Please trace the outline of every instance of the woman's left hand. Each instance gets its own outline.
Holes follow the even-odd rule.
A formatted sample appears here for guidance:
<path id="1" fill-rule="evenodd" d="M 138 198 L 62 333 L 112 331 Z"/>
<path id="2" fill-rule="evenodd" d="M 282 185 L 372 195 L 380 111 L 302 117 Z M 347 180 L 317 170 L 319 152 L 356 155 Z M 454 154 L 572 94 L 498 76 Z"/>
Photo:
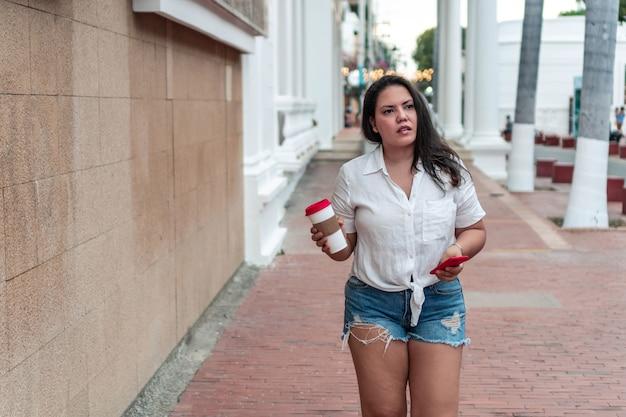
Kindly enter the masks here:
<path id="1" fill-rule="evenodd" d="M 463 264 L 456 267 L 447 267 L 443 270 L 439 270 L 434 273 L 440 280 L 447 281 L 451 281 L 460 274 L 463 268 Z M 442 256 L 440 262 L 442 262 L 449 258 L 454 257 L 463 256 L 460 248 L 454 245 L 451 246 L 449 246 Z"/>

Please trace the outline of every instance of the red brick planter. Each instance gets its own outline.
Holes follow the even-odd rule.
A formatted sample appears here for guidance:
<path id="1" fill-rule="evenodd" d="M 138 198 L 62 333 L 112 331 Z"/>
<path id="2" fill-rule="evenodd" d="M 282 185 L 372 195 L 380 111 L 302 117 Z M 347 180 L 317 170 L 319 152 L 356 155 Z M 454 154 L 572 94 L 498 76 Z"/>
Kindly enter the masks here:
<path id="1" fill-rule="evenodd" d="M 626 146 L 620 146 L 619 149 L 619 157 L 622 159 L 626 159 Z"/>
<path id="2" fill-rule="evenodd" d="M 618 202 L 622 201 L 623 197 L 624 183 L 624 178 L 617 176 L 607 176 L 607 201 L 612 202 Z"/>
<path id="3" fill-rule="evenodd" d="M 552 135 L 554 134 L 550 135 L 546 135 L 545 138 L 545 145 L 548 146 L 560 146 L 560 137 L 557 135 Z"/>
<path id="4" fill-rule="evenodd" d="M 573 178 L 574 163 L 566 163 L 558 162 L 554 164 L 553 170 L 552 181 L 554 183 L 571 183 Z"/>
<path id="5" fill-rule="evenodd" d="M 536 177 L 546 177 L 550 178 L 553 174 L 553 166 L 557 159 L 551 158 L 538 158 L 536 162 Z"/>
<path id="6" fill-rule="evenodd" d="M 545 142 L 545 140 L 544 136 L 542 132 L 539 132 L 535 134 L 535 144 L 544 144 Z"/>
<path id="7" fill-rule="evenodd" d="M 563 137 L 561 141 L 561 147 L 564 148 L 575 148 L 576 146 L 576 140 L 574 137 L 568 136 L 567 137 Z"/>
<path id="8" fill-rule="evenodd" d="M 609 155 L 618 155 L 619 153 L 619 144 L 616 142 L 610 142 L 609 145 Z"/>

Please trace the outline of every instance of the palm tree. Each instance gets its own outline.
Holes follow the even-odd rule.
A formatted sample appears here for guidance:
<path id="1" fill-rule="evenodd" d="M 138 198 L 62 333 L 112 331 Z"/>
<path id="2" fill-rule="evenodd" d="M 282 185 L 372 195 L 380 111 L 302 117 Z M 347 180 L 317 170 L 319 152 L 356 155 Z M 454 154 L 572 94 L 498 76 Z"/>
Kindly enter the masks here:
<path id="1" fill-rule="evenodd" d="M 577 141 L 574 176 L 563 226 L 573 228 L 608 228 L 606 185 L 607 181 L 609 116 L 613 82 L 613 72 L 615 55 L 617 19 L 619 0 L 586 0 L 585 36 L 583 72 L 583 82 L 581 95 L 580 131 Z"/>
<path id="2" fill-rule="evenodd" d="M 543 0 L 526 0 L 519 65 L 515 116 L 512 137 L 512 147 L 508 162 L 508 175 L 507 184 L 510 191 L 530 192 L 534 190 L 534 139 L 535 117 L 535 105 L 542 25 Z"/>

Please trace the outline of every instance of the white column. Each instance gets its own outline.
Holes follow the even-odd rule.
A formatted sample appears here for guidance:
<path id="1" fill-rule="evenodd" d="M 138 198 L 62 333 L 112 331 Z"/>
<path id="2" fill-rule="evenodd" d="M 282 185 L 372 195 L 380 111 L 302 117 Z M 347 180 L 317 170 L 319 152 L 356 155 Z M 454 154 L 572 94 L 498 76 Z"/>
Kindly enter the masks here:
<path id="1" fill-rule="evenodd" d="M 498 121 L 498 82 L 497 69 L 498 29 L 496 9 L 496 0 L 478 0 L 476 11 L 477 20 L 476 31 L 476 47 L 475 78 L 475 91 L 480 93 L 475 95 L 474 132 L 469 147 L 472 152 L 475 165 L 490 177 L 496 179 L 506 179 L 507 175 L 506 166 L 506 155 L 510 146 L 500 137 Z"/>
<path id="2" fill-rule="evenodd" d="M 359 42 L 357 56 L 357 64 L 360 70 L 364 67 L 365 57 L 365 53 L 366 15 L 366 0 L 359 0 L 358 14 L 359 20 L 359 32 L 358 36 Z"/>
<path id="3" fill-rule="evenodd" d="M 261 152 L 263 144 L 262 136 L 263 118 L 254 115 L 262 110 L 262 97 L 260 93 L 262 76 L 262 56 L 257 50 L 254 54 L 242 54 L 242 85 L 243 95 L 242 112 L 244 116 L 243 120 L 244 150 L 244 158 L 252 158 L 256 156 Z M 255 39 L 256 47 L 259 48 L 262 39 L 258 38 Z"/>
<path id="4" fill-rule="evenodd" d="M 438 38 L 437 65 L 437 84 L 435 87 L 437 90 L 437 117 L 440 127 L 443 128 L 446 119 L 444 101 L 444 90 L 445 80 L 444 68 L 446 67 L 445 60 L 447 46 L 446 37 L 446 20 L 447 0 L 438 0 L 437 7 L 437 34 Z"/>
<path id="5" fill-rule="evenodd" d="M 303 75 L 304 39 L 305 28 L 302 26 L 303 10 L 302 0 L 281 0 L 282 5 L 285 9 L 280 12 L 285 17 L 278 22 L 279 29 L 281 25 L 286 26 L 285 30 L 279 30 L 281 35 L 285 33 L 288 41 L 279 36 L 278 53 L 286 57 L 286 63 L 278 70 L 285 70 L 284 76 L 288 78 L 288 91 L 275 97 L 276 118 L 278 122 L 277 131 L 278 146 L 274 152 L 274 156 L 278 162 L 279 166 L 285 173 L 294 174 L 289 176 L 289 189 L 293 191 L 294 181 L 298 179 L 307 163 L 317 151 L 319 144 L 317 133 L 317 127 L 312 126 L 312 122 L 317 103 L 303 96 L 305 79 Z M 326 32 L 323 36 L 327 39 L 330 35 Z"/>
<path id="6" fill-rule="evenodd" d="M 277 30 L 276 43 L 277 41 L 277 72 L 276 70 L 278 88 L 277 95 L 284 96 L 292 96 L 293 73 L 291 65 L 292 59 L 292 54 L 291 54 L 293 38 L 292 37 L 291 0 L 276 0 L 276 10 L 274 13 L 276 20 L 274 24 Z"/>
<path id="7" fill-rule="evenodd" d="M 613 123 L 614 119 L 614 108 L 623 106 L 624 100 L 624 90 L 623 86 L 625 85 L 625 71 L 626 63 L 616 57 L 614 65 L 613 94 L 613 103 L 611 107 L 611 115 L 610 119 Z"/>
<path id="8" fill-rule="evenodd" d="M 476 0 L 467 0 L 468 6 L 468 22 L 466 32 L 466 44 L 464 90 L 464 121 L 463 121 L 465 133 L 460 143 L 465 146 L 470 142 L 473 133 L 475 98 L 474 92 L 475 84 L 475 76 L 476 34 L 477 19 L 476 12 Z"/>
<path id="9" fill-rule="evenodd" d="M 374 46 L 373 42 L 374 36 L 374 29 L 373 8 L 375 7 L 372 1 L 368 0 L 367 3 L 367 23 L 368 43 L 367 47 L 368 53 L 368 61 L 371 69 L 373 68 L 374 58 Z"/>
<path id="10" fill-rule="evenodd" d="M 280 34 L 278 25 L 279 17 L 277 9 L 278 0 L 269 0 L 267 3 L 268 32 L 264 44 L 264 50 L 261 73 L 262 81 L 263 79 L 261 94 L 261 112 L 263 119 L 263 132 L 262 137 L 263 149 L 272 154 L 278 145 L 277 140 L 277 133 L 278 123 L 275 105 L 275 98 L 279 93 L 280 77 L 279 61 L 276 51 L 280 44 L 278 38 Z"/>
<path id="11" fill-rule="evenodd" d="M 304 71 L 305 82 L 307 97 L 317 103 L 315 118 L 318 125 L 317 130 L 321 149 L 332 149 L 332 138 L 336 130 L 333 124 L 338 109 L 334 105 L 341 91 L 336 89 L 336 81 L 340 75 L 340 69 L 337 64 L 335 53 L 337 43 L 333 43 L 333 33 L 335 29 L 333 10 L 331 0 L 318 0 L 314 1 L 305 1 L 303 10 L 306 17 L 303 30 L 305 34 L 305 56 L 304 67 L 314 69 L 310 71 Z"/>
<path id="12" fill-rule="evenodd" d="M 279 69 L 286 80 L 286 87 L 285 96 L 294 97 L 294 79 L 295 75 L 293 66 L 294 60 L 293 50 L 294 46 L 293 29 L 294 24 L 293 19 L 293 2 L 290 0 L 282 0 L 283 15 L 279 25 L 284 27 L 285 38 L 279 40 L 285 45 L 280 52 L 282 58 L 281 63 L 282 68 Z"/>
<path id="13" fill-rule="evenodd" d="M 292 47 L 292 53 L 293 83 L 293 96 L 302 98 L 304 95 L 304 67 L 303 63 L 304 59 L 304 47 L 303 49 L 304 41 L 303 10 L 302 0 L 292 0 L 292 15 L 291 36 L 293 40 Z"/>
<path id="14" fill-rule="evenodd" d="M 333 66 L 335 70 L 334 78 L 335 82 L 335 87 L 334 91 L 335 103 L 333 115 L 333 134 L 344 128 L 344 113 L 345 103 L 343 91 L 344 91 L 344 79 L 340 72 L 343 65 L 342 50 L 342 32 L 341 28 L 342 16 L 342 2 L 339 0 L 332 0 L 334 5 L 333 10 L 333 20 L 334 34 L 333 49 L 334 53 Z"/>
<path id="15" fill-rule="evenodd" d="M 461 37 L 460 14 L 460 7 L 459 0 L 448 0 L 445 18 L 446 35 L 445 66 L 443 69 L 444 79 L 443 90 L 445 119 L 444 128 L 444 134 L 447 139 L 459 139 L 463 133 L 463 127 L 461 124 L 461 88 L 462 84 L 461 73 Z"/>
<path id="16" fill-rule="evenodd" d="M 282 206 L 273 202 L 287 185 L 287 180 L 272 154 L 276 145 L 276 118 L 274 104 L 274 98 L 277 93 L 277 81 L 274 77 L 274 47 L 279 29 L 275 19 L 278 15 L 276 6 L 277 0 L 269 0 L 268 5 L 269 22 L 268 37 L 255 37 L 255 52 L 242 55 L 243 121 L 243 136 L 244 158 L 243 164 L 244 182 L 244 203 L 245 259 L 248 263 L 258 265 L 268 265 L 282 246 L 287 229 L 280 226 L 282 215 Z"/>

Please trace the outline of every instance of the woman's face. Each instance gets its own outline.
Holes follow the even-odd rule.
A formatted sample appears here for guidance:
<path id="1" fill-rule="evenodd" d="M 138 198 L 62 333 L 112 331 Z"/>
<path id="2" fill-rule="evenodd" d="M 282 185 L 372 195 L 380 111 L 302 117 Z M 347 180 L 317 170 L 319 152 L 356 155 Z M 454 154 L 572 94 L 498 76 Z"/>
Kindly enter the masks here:
<path id="1" fill-rule="evenodd" d="M 398 85 L 391 85 L 382 90 L 377 99 L 374 116 L 370 118 L 370 122 L 374 131 L 380 134 L 384 146 L 401 147 L 412 146 L 416 138 L 417 120 L 417 114 L 414 101 L 409 92 L 404 86 Z"/>

